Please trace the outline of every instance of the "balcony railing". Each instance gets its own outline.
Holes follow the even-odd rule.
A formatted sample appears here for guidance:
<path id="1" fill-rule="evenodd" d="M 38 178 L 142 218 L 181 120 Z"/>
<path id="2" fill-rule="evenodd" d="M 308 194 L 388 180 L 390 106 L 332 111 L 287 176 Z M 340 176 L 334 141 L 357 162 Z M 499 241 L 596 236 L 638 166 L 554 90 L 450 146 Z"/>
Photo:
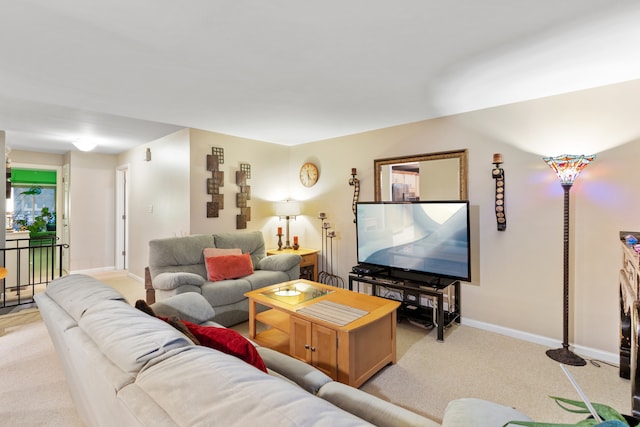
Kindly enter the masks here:
<path id="1" fill-rule="evenodd" d="M 0 280 L 0 314 L 7 312 L 18 306 L 33 304 L 35 294 L 44 291 L 48 283 L 54 279 L 63 275 L 63 248 L 69 248 L 67 244 L 57 243 L 56 236 L 49 236 L 44 238 L 31 238 L 7 240 L 5 248 L 0 248 L 0 261 L 7 270 L 7 276 Z"/>

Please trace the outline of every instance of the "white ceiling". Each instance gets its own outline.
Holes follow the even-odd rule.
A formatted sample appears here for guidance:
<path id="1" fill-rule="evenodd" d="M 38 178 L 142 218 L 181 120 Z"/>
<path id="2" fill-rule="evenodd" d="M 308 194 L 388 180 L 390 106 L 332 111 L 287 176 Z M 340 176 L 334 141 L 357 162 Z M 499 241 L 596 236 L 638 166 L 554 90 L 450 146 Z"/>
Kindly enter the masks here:
<path id="1" fill-rule="evenodd" d="M 96 139 L 98 152 L 119 153 L 187 126 L 280 144 L 292 145 L 640 78 L 640 2 L 629 0 L 336 0 L 313 2 L 301 0 L 95 0 L 0 0 L 0 130 L 6 130 L 7 145 L 14 149 L 61 153 L 72 150 L 71 141 L 82 138 Z"/>

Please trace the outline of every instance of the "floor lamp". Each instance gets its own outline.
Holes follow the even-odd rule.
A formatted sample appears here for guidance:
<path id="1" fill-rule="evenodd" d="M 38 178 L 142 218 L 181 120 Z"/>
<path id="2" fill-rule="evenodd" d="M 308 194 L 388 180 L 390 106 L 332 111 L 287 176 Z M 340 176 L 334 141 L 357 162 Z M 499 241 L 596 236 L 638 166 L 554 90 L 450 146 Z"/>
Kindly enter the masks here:
<path id="1" fill-rule="evenodd" d="M 569 332 L 569 192 L 574 181 L 582 170 L 592 161 L 595 159 L 595 155 L 562 155 L 557 157 L 546 157 L 542 159 L 555 171 L 561 182 L 564 192 L 564 277 L 563 296 L 564 300 L 563 317 L 563 339 L 562 348 L 549 350 L 546 353 L 548 357 L 561 363 L 574 366 L 584 366 L 586 361 L 569 350 L 568 338 Z"/>

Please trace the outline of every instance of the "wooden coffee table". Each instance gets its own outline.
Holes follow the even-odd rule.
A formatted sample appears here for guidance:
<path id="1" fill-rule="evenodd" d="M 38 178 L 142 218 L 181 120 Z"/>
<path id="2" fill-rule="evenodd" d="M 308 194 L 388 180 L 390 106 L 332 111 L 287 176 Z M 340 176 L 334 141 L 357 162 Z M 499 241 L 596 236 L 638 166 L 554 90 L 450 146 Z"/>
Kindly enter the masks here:
<path id="1" fill-rule="evenodd" d="M 297 358 L 318 368 L 333 379 L 357 388 L 387 364 L 396 362 L 396 312 L 399 302 L 363 294 L 306 280 L 300 279 L 262 288 L 245 294 L 249 299 L 249 336 L 257 343 Z M 266 330 L 257 333 L 257 322 L 267 326 Z M 267 307 L 258 313 L 258 305 Z"/>

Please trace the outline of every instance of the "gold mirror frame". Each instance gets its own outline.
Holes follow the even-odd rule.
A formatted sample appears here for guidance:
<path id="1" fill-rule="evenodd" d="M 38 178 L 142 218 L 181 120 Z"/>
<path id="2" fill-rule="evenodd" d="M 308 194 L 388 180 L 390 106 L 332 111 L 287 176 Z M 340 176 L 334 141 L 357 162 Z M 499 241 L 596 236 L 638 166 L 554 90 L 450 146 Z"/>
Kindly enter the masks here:
<path id="1" fill-rule="evenodd" d="M 414 155 L 381 159 L 374 159 L 374 201 L 381 201 L 381 178 L 382 166 L 406 163 L 422 162 L 426 161 L 457 158 L 459 161 L 459 178 L 460 186 L 459 190 L 460 200 L 467 200 L 467 149 L 462 150 L 441 152 L 418 155 Z"/>

